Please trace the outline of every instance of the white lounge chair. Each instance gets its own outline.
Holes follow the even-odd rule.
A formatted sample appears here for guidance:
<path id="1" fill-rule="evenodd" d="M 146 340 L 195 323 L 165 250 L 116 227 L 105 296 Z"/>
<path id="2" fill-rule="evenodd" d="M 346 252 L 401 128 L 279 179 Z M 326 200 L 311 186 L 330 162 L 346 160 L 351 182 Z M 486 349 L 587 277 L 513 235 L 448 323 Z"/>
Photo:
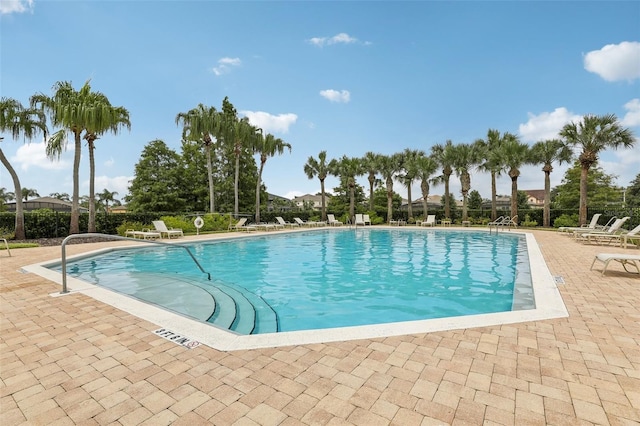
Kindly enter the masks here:
<path id="1" fill-rule="evenodd" d="M 145 228 L 140 231 L 135 230 L 131 229 L 127 229 L 125 232 L 125 236 L 128 237 L 130 236 L 134 238 L 143 239 L 156 239 L 161 238 L 161 233 L 157 231 L 153 231 L 147 228 Z"/>
<path id="2" fill-rule="evenodd" d="M 293 223 L 285 221 L 282 217 L 276 217 L 277 222 L 284 227 L 286 227 L 288 226 L 292 228 L 294 227 L 298 227 L 301 226 L 297 223 Z"/>
<path id="3" fill-rule="evenodd" d="M 334 214 L 327 214 L 327 221 L 330 226 L 342 226 L 343 224 L 344 223 L 336 219 Z"/>
<path id="4" fill-rule="evenodd" d="M 608 229 L 600 231 L 596 230 L 597 231 L 584 232 L 574 231 L 574 238 L 577 240 L 587 240 L 587 241 L 591 238 L 595 238 L 601 236 L 612 235 L 618 232 L 622 226 L 630 217 L 628 216 L 616 220 Z"/>
<path id="5" fill-rule="evenodd" d="M 425 221 L 420 222 L 420 226 L 429 226 L 434 227 L 436 224 L 436 215 L 428 215 Z"/>
<path id="6" fill-rule="evenodd" d="M 577 230 L 578 231 L 584 230 L 584 231 L 588 232 L 589 230 L 593 230 L 597 229 L 597 223 L 602 214 L 598 213 L 592 216 L 591 221 L 588 225 L 584 225 L 580 227 L 559 227 L 558 230 L 560 232 L 565 232 L 569 233 Z"/>
<path id="7" fill-rule="evenodd" d="M 169 239 L 176 236 L 176 238 L 184 236 L 182 229 L 176 228 L 168 228 L 163 220 L 157 220 L 152 222 L 154 226 L 156 231 L 160 232 L 162 238 L 165 234 Z"/>
<path id="8" fill-rule="evenodd" d="M 248 218 L 244 217 L 240 218 L 236 224 L 230 224 L 229 226 L 229 230 L 237 231 L 242 230 L 248 232 L 257 230 L 256 226 L 246 224 Z"/>
<path id="9" fill-rule="evenodd" d="M 368 214 L 363 214 L 363 221 L 366 226 L 368 224 L 370 227 L 372 224 L 370 218 Z"/>
<path id="10" fill-rule="evenodd" d="M 354 225 L 360 225 L 364 226 L 365 224 L 363 214 L 355 214 Z"/>
<path id="11" fill-rule="evenodd" d="M 632 241 L 637 239 L 640 240 L 640 225 L 635 227 L 635 228 L 628 232 L 610 234 L 608 233 L 604 234 L 592 233 L 586 234 L 586 242 L 591 243 L 593 242 L 599 244 L 605 244 L 617 243 L 626 248 L 629 241 Z"/>
<path id="12" fill-rule="evenodd" d="M 639 265 L 640 261 L 640 255 L 625 254 L 607 253 L 598 253 L 595 257 L 593 262 L 591 266 L 592 271 L 596 261 L 604 263 L 603 268 L 601 274 L 604 275 L 610 262 L 613 261 L 619 262 L 627 272 L 632 272 L 627 269 L 627 265 L 633 265 L 636 269 L 638 274 L 640 274 L 640 269 Z"/>
<path id="13" fill-rule="evenodd" d="M 294 220 L 298 225 L 303 226 L 313 227 L 318 226 L 324 226 L 325 223 L 323 222 L 309 221 L 304 221 L 298 217 L 294 217 Z"/>

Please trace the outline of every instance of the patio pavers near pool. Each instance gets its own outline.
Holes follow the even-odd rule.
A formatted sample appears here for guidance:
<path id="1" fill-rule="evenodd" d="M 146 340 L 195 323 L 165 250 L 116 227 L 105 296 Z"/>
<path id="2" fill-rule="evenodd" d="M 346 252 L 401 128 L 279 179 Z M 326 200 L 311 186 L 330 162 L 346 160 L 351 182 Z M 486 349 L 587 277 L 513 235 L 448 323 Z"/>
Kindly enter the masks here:
<path id="1" fill-rule="evenodd" d="M 487 424 L 640 424 L 640 278 L 612 265 L 603 278 L 598 270 L 589 271 L 594 255 L 600 252 L 635 253 L 639 250 L 585 245 L 551 231 L 533 231 L 552 274 L 565 279 L 559 288 L 569 313 L 567 318 L 367 340 L 226 352 L 202 346 L 189 350 L 152 333 L 160 327 L 81 294 L 51 297 L 61 287 L 38 276 L 19 272 L 22 266 L 60 257 L 60 246 L 13 250 L 10 258 L 0 251 L 0 425 L 38 424 L 240 424 L 244 425 L 345 424 L 368 425 Z M 69 255 L 123 243 L 117 242 L 67 246 Z"/>

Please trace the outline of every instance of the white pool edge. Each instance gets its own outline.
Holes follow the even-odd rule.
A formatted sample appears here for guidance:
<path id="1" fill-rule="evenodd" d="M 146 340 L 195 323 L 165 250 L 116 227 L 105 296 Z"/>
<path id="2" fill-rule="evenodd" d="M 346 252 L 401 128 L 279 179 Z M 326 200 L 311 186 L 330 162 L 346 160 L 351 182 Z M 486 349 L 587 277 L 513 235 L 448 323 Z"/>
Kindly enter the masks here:
<path id="1" fill-rule="evenodd" d="M 53 297 L 81 293 L 147 321 L 218 350 L 229 351 L 324 343 L 350 340 L 371 339 L 413 334 L 423 334 L 433 332 L 500 325 L 568 317 L 568 312 L 552 275 L 547 266 L 533 233 L 517 231 L 511 233 L 525 234 L 527 244 L 536 309 L 435 319 L 399 322 L 371 325 L 251 335 L 238 335 L 229 331 L 220 329 L 210 324 L 202 323 L 104 288 L 67 276 L 68 294 L 53 293 Z M 47 268 L 46 266 L 59 263 L 60 259 L 57 259 L 24 266 L 23 271 L 36 274 L 62 286 L 62 274 Z M 122 248 L 112 247 L 84 253 L 68 258 L 68 261 Z"/>

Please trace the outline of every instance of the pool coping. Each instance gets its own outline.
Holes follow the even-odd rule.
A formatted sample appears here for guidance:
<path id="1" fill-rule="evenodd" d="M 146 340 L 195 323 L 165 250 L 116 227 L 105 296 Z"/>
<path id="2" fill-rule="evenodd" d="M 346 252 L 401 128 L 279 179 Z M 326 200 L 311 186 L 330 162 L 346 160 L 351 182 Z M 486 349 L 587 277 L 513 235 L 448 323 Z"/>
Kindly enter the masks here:
<path id="1" fill-rule="evenodd" d="M 206 324 L 98 286 L 67 276 L 67 286 L 70 293 L 52 293 L 51 297 L 62 297 L 69 294 L 81 293 L 183 336 L 218 350 L 227 351 L 269 348 L 386 337 L 507 324 L 568 317 L 568 312 L 554 278 L 550 272 L 533 233 L 522 231 L 509 231 L 513 234 L 524 234 L 526 239 L 535 304 L 535 309 L 444 318 L 336 328 L 305 331 L 294 331 L 253 335 L 241 335 Z M 36 274 L 55 283 L 62 285 L 62 274 L 46 267 L 60 262 L 60 258 L 21 267 L 23 271 Z M 82 258 L 106 252 L 135 246 L 125 245 L 90 251 L 70 257 L 67 260 Z M 214 241 L 235 238 L 250 238 L 258 235 L 263 236 L 269 233 L 234 235 L 225 234 L 207 239 Z M 448 228 L 424 230 L 433 232 L 462 231 L 485 231 L 477 228 Z M 399 229 L 391 226 L 375 226 L 376 229 Z M 171 243 L 192 242 L 196 240 L 171 240 Z M 277 231 L 279 232 L 299 232 L 303 230 Z"/>

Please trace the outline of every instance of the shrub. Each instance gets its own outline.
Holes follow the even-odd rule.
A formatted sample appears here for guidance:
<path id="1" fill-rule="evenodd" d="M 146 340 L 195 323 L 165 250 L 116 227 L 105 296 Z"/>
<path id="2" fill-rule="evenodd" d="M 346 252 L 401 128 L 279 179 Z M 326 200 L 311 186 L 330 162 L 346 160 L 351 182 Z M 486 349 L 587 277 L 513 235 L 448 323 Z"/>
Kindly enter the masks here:
<path id="1" fill-rule="evenodd" d="M 525 217 L 524 221 L 521 222 L 521 226 L 528 227 L 533 227 L 538 226 L 538 222 L 535 220 L 533 220 L 531 219 L 529 214 L 526 214 Z"/>
<path id="2" fill-rule="evenodd" d="M 555 219 L 553 223 L 553 227 L 557 228 L 565 226 L 569 227 L 573 227 L 578 226 L 578 224 L 579 218 L 577 214 L 567 215 L 569 214 L 563 214 Z"/>

